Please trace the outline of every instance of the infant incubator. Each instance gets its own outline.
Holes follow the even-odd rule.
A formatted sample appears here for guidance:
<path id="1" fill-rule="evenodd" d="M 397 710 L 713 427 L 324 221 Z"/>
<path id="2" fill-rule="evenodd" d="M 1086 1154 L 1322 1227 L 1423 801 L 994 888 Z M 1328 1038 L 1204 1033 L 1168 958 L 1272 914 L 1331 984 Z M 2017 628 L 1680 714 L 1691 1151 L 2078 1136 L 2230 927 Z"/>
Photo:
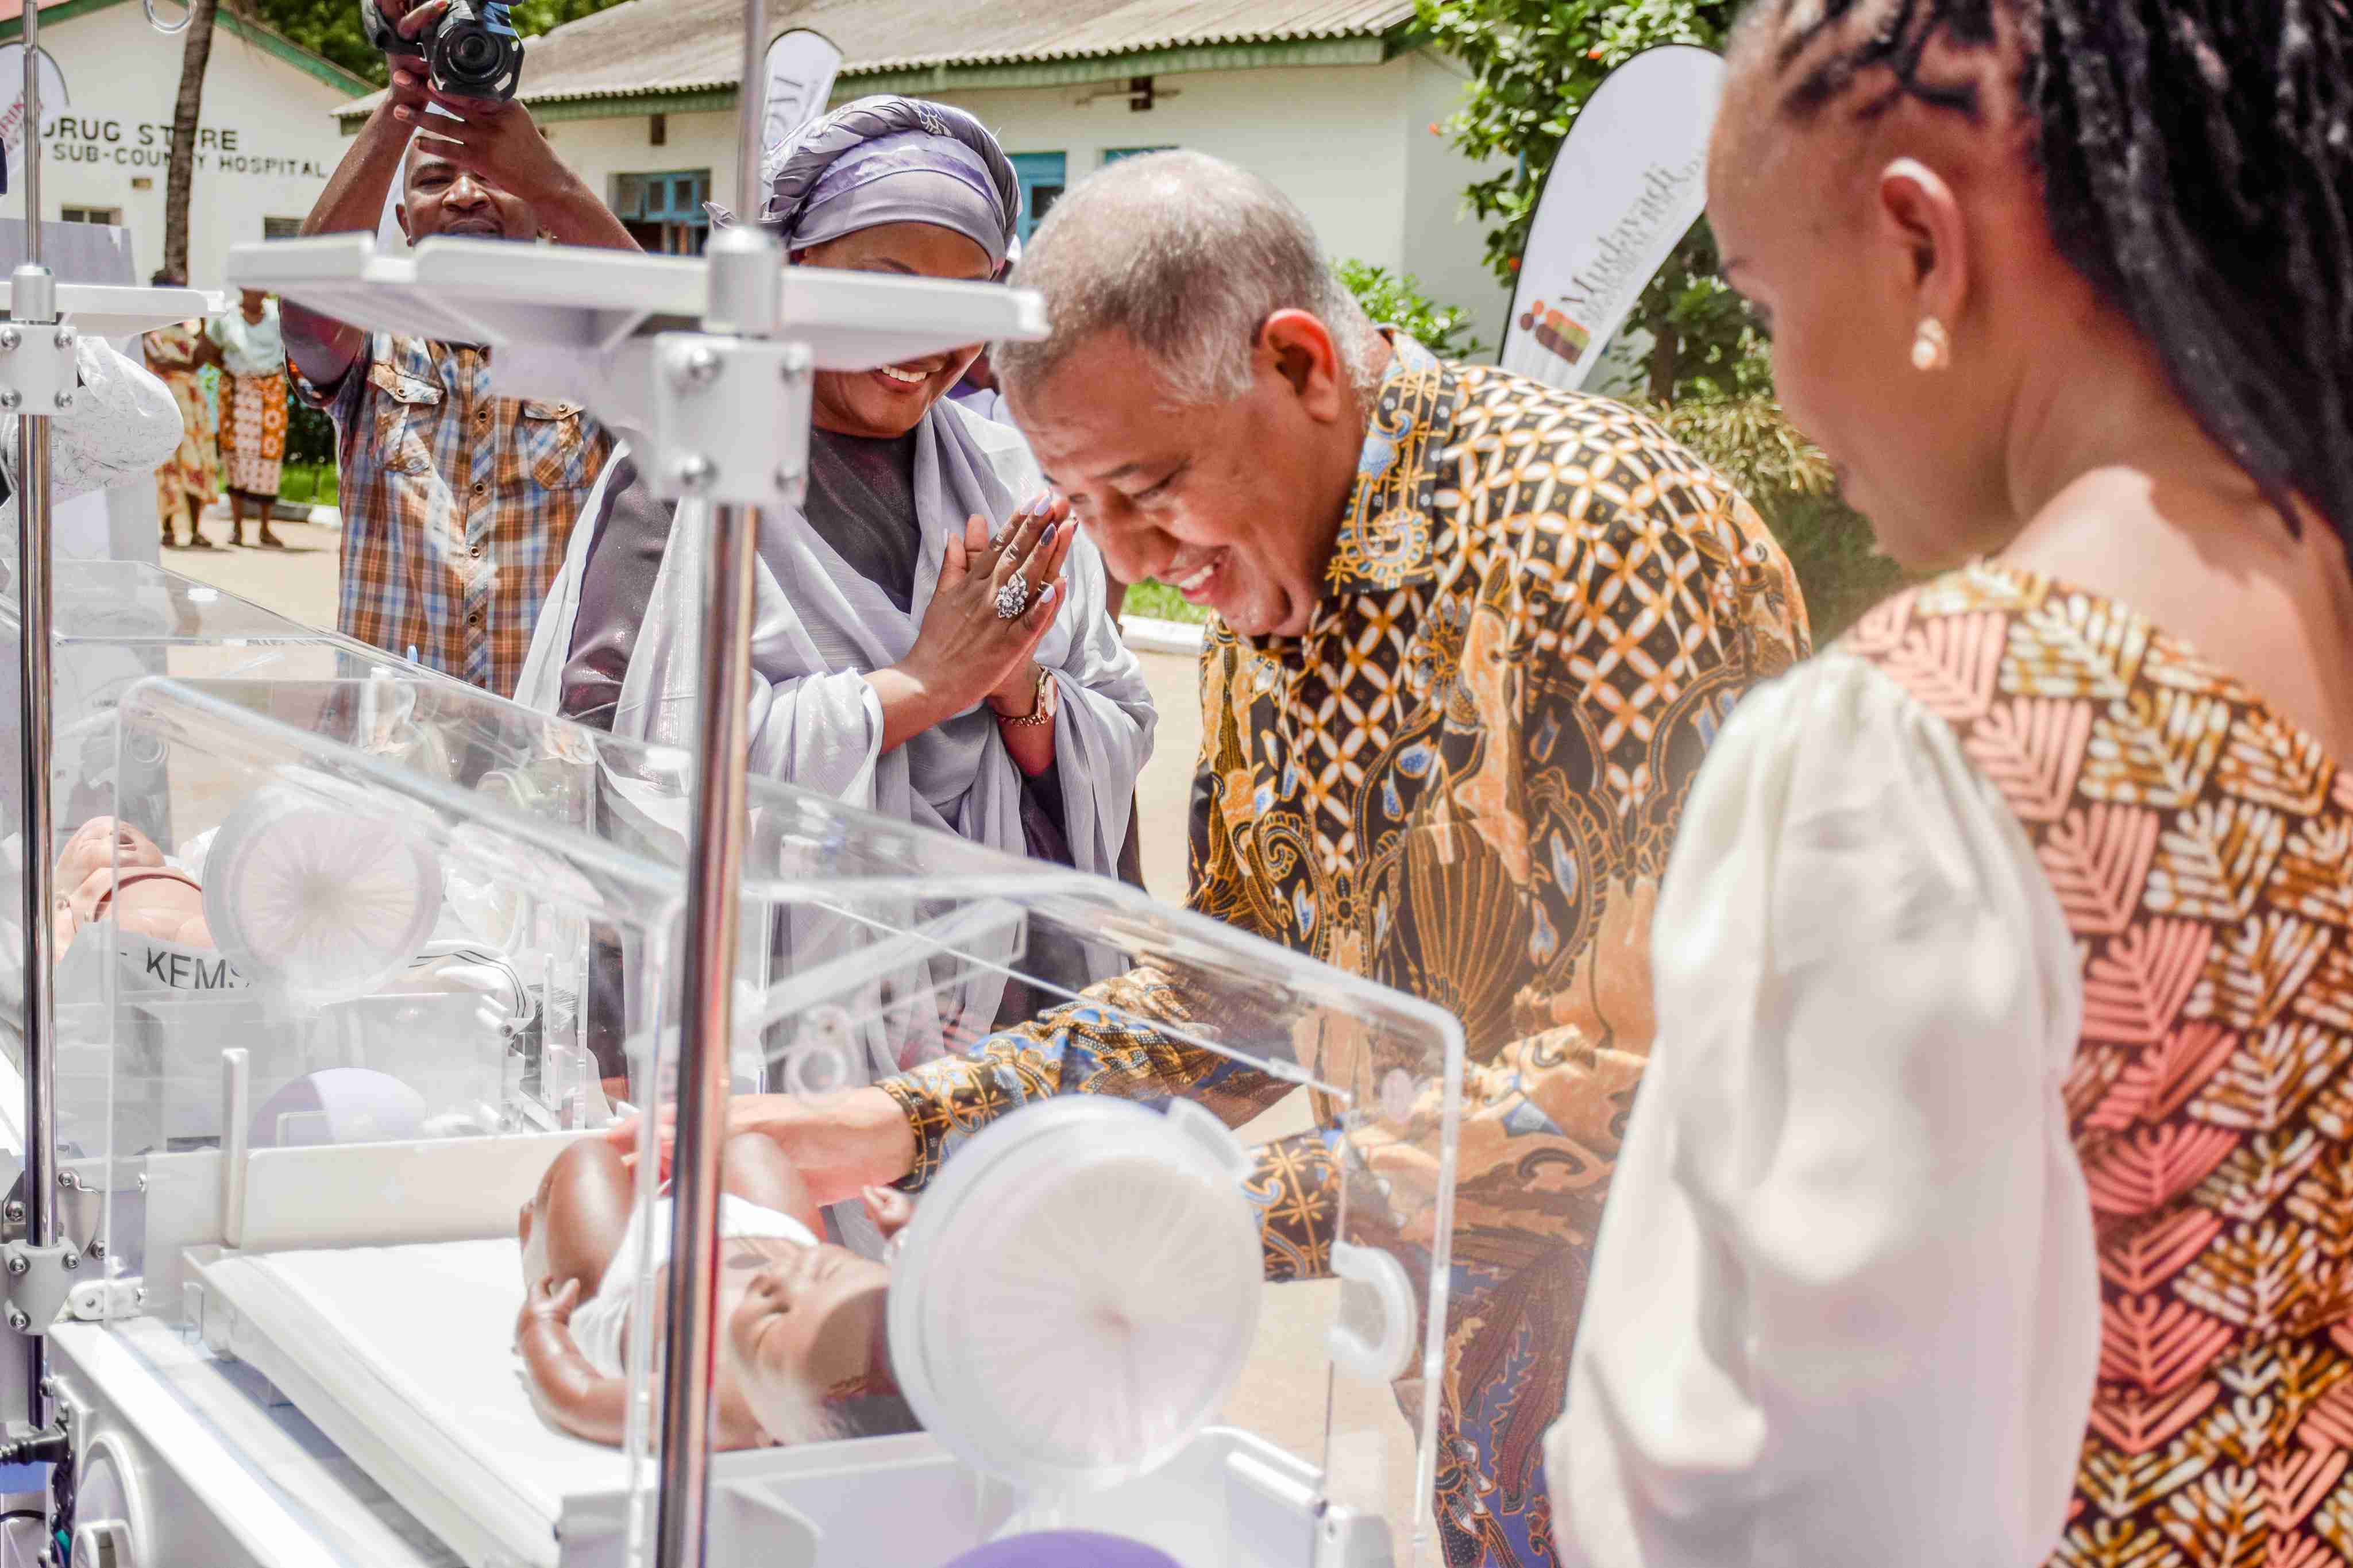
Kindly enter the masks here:
<path id="1" fill-rule="evenodd" d="M 206 991 L 152 984 L 153 949 L 102 921 L 79 930 L 59 965 L 59 1012 L 81 1018 L 57 1104 L 80 1275 L 49 1338 L 77 1542 L 107 1541 L 112 1563 L 633 1564 L 649 1560 L 660 1368 L 652 1335 L 629 1336 L 630 1433 L 617 1448 L 567 1437 L 536 1413 L 512 1350 L 522 1281 L 516 1215 L 556 1153 L 671 1091 L 687 763 L 430 679 L 380 672 L 340 680 L 142 678 L 115 697 L 113 755 L 142 760 L 72 787 L 194 872 L 227 980 Z M 1187 1567 L 1409 1562 L 1426 1531 L 1435 1321 L 1443 1321 L 1459 1032 L 1447 1016 L 1110 883 L 1016 859 L 754 781 L 732 1072 L 738 1089 L 838 1088 L 1063 1002 L 1071 1027 L 1149 1027 L 1199 1047 L 1231 1090 L 1203 1107 L 1067 1095 L 1018 1110 L 951 1151 L 896 1247 L 887 1310 L 892 1363 L 920 1430 L 716 1456 L 708 1531 L 712 1563 L 944 1564 L 995 1540 L 1086 1529 L 1154 1548 Z M 1077 946 L 1112 984 L 1074 1004 L 1029 955 Z M 1320 1171 L 1304 1223 L 1287 1224 L 1270 1170 Z M 838 1208 L 828 1228 L 871 1252 L 880 1240 Z M 651 1300 L 653 1248 L 621 1288 Z M 1264 1284 L 1265 1258 L 1310 1279 Z M 645 1159 L 636 1203 L 656 1201 Z"/>

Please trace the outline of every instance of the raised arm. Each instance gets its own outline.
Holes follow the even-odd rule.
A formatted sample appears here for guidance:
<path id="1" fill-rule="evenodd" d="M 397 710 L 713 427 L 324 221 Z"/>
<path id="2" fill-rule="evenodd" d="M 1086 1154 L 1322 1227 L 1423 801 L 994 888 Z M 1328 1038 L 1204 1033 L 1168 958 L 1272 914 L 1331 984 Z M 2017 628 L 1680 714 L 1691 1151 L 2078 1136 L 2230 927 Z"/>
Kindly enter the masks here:
<path id="1" fill-rule="evenodd" d="M 377 230 L 387 196 L 396 180 L 417 115 L 427 100 L 425 60 L 417 54 L 390 56 L 392 84 L 337 166 L 300 230 L 303 237 Z M 308 395 L 321 401 L 330 397 L 366 349 L 368 335 L 364 330 L 309 309 L 290 299 L 281 302 L 280 320 L 285 352 Z M 446 9 L 440 0 L 412 8 L 408 0 L 364 0 L 380 5 L 403 38 L 414 39 Z"/>

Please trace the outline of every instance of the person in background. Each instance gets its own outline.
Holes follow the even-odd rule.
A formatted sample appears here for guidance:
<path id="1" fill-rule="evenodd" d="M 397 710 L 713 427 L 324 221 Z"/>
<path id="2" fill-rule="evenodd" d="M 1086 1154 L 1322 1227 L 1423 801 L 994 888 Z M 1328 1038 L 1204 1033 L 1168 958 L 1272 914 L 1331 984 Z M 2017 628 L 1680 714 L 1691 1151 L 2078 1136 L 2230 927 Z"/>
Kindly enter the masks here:
<path id="1" fill-rule="evenodd" d="M 946 395 L 968 411 L 981 417 L 1009 426 L 1014 423 L 1005 408 L 1003 398 L 989 363 L 988 353 L 985 347 L 965 368 L 964 374 Z"/>
<path id="2" fill-rule="evenodd" d="M 180 412 L 180 437 L 175 452 L 155 468 L 161 546 L 174 547 L 174 521 L 180 522 L 180 548 L 216 549 L 200 527 L 203 513 L 218 495 L 218 464 L 214 418 L 199 376 L 204 367 L 219 362 L 219 352 L 207 334 L 206 322 L 194 319 L 146 332 L 142 342 L 146 366 L 168 392 Z M 184 288 L 184 281 L 166 268 L 153 275 L 153 287 Z"/>
<path id="3" fill-rule="evenodd" d="M 1606 1213 L 1564 1415 L 1546 1442 L 1567 1560 L 1612 1568 L 1806 1563 L 1810 1568 L 2228 1568 L 2346 1563 L 2353 1437 L 2353 12 L 2317 0 L 1764 0 L 1736 34 L 1707 184 L 1725 276 L 1770 322 L 1778 396 L 1833 458 L 1886 553 L 1935 577 L 1867 615 L 1839 646 L 1742 705 L 1694 785 L 1653 927 L 1657 1041 Z"/>
<path id="4" fill-rule="evenodd" d="M 1217 613 L 1200 661 L 1203 740 L 1192 792 L 1190 908 L 1265 939 L 1446 1007 L 1461 1017 L 1468 1052 L 1448 1316 L 1433 1503 L 1447 1563 L 1533 1568 L 1552 1559 L 1540 1439 L 1558 1413 L 1591 1242 L 1651 1034 L 1646 947 L 1656 884 L 1693 774 L 1734 703 L 1806 651 L 1806 622 L 1792 576 L 1757 517 L 1732 488 L 1635 409 L 1484 366 L 1444 363 L 1405 335 L 1379 332 L 1330 269 L 1303 214 L 1262 180 L 1212 157 L 1175 152 L 1124 160 L 1074 187 L 1040 226 L 1013 281 L 1043 293 L 1053 331 L 1044 343 L 997 345 L 996 372 L 1046 474 L 1121 576 L 1159 578 Z M 1145 968 L 948 1058 L 838 1096 L 739 1098 L 733 1126 L 776 1138 L 829 1202 L 880 1183 L 920 1186 L 978 1129 L 1033 1099 L 1070 1091 L 1197 1100 L 1239 1126 L 1291 1088 L 1189 1042 L 1218 1007 Z M 1405 1237 L 1435 1224 L 1419 1150 L 1309 1136 L 1266 1144 L 1245 1187 L 1259 1213 L 1271 1279 L 1328 1277 L 1344 1186 L 1354 1229 Z"/>
<path id="5" fill-rule="evenodd" d="M 285 547 L 271 528 L 271 510 L 278 497 L 288 424 L 285 362 L 277 302 L 262 290 L 245 289 L 238 308 L 212 320 L 206 333 L 218 353 L 227 384 L 222 388 L 219 449 L 232 510 L 232 543 L 245 544 L 245 513 L 249 506 L 258 513 L 258 545 L 274 550 Z"/>
<path id="6" fill-rule="evenodd" d="M 338 629 L 502 696 L 514 690 L 543 599 L 586 495 L 611 447 L 610 437 L 575 403 L 504 399 L 491 395 L 487 348 L 363 331 L 289 301 L 283 309 L 284 341 L 299 395 L 329 412 L 336 424 L 343 517 Z M 622 226 L 552 152 L 524 106 L 438 98 L 429 88 L 421 57 L 393 57 L 391 84 L 303 225 L 303 234 L 376 230 L 394 177 L 406 175 L 397 221 L 412 244 L 438 236 L 637 248 Z M 414 40 L 439 19 L 443 0 L 408 9 L 407 0 L 366 0 L 380 4 L 402 37 Z"/>
<path id="7" fill-rule="evenodd" d="M 800 510 L 763 512 L 758 543 L 749 764 L 754 773 L 1025 858 L 1141 881 L 1132 803 L 1156 720 L 1140 667 L 1103 610 L 1101 559 L 1043 483 L 1018 430 L 973 416 L 944 396 L 976 349 L 967 345 L 862 372 L 818 372 L 813 390 L 807 497 Z M 1018 178 L 992 134 L 966 112 L 887 94 L 855 101 L 806 128 L 777 154 L 764 219 L 782 238 L 792 265 L 976 283 L 1000 277 L 1019 210 Z M 700 696 L 701 531 L 679 529 L 623 448 L 551 597 L 519 700 L 635 739 L 685 743 Z M 952 1003 L 962 1034 L 912 1028 L 878 1045 L 871 1064 L 885 1072 L 978 1037 L 997 1020 L 1035 1011 L 1024 987 L 986 973 L 955 994 L 991 1000 L 985 1009 Z M 1075 989 L 1102 973 L 1077 951 L 1029 957 L 1051 978 Z"/>

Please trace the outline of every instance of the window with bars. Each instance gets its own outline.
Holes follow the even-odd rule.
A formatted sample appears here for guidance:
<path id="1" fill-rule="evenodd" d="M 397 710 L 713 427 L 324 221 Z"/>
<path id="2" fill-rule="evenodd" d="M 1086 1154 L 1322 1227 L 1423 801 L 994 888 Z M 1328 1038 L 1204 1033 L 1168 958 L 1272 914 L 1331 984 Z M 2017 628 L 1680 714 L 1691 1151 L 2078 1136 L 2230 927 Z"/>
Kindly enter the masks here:
<path id="1" fill-rule="evenodd" d="M 1067 154 L 1057 153 L 1021 153 L 1009 155 L 1019 183 L 1023 209 L 1018 226 L 1018 237 L 1025 244 L 1067 187 Z"/>
<path id="2" fill-rule="evenodd" d="M 303 220 L 298 217 L 265 216 L 263 220 L 263 239 L 273 240 L 299 237 Z"/>
<path id="3" fill-rule="evenodd" d="M 710 170 L 701 170 L 616 174 L 611 180 L 611 209 L 637 240 L 649 250 L 672 254 L 700 254 L 708 235 L 709 220 L 703 205 L 710 196 Z"/>
<path id="4" fill-rule="evenodd" d="M 112 226 L 119 226 L 122 220 L 120 208 L 65 206 L 61 210 L 61 217 L 65 222 Z"/>

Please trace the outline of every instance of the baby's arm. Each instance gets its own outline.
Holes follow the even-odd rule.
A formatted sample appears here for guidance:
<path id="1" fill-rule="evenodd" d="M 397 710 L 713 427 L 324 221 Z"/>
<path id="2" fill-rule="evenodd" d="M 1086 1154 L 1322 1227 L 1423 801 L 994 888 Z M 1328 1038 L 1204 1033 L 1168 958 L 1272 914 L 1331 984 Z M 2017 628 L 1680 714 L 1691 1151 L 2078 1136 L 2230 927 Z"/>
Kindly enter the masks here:
<path id="1" fill-rule="evenodd" d="M 618 1447 L 625 1438 L 628 1387 L 625 1380 L 600 1374 L 582 1355 L 568 1331 L 568 1320 L 581 1292 L 577 1279 L 568 1279 L 557 1289 L 543 1280 L 533 1287 L 518 1320 L 517 1340 L 536 1407 L 552 1425 L 587 1440 Z"/>

